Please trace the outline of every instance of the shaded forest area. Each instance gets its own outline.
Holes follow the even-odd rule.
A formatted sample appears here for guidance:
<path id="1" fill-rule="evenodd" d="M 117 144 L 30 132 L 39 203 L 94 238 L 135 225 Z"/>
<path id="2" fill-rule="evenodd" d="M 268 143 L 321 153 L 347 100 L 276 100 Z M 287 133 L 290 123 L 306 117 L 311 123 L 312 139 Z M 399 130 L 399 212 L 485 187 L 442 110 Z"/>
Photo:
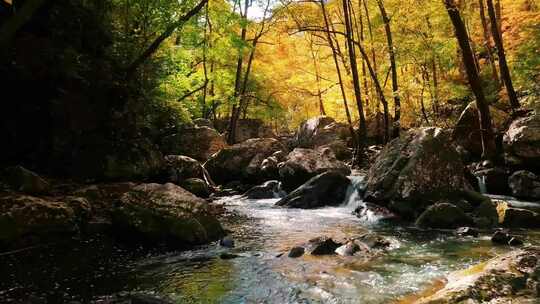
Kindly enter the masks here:
<path id="1" fill-rule="evenodd" d="M 235 143 L 238 120 L 247 118 L 260 120 L 277 134 L 288 134 L 307 118 L 325 114 L 347 123 L 359 143 L 382 143 L 398 135 L 400 130 L 421 126 L 453 127 L 469 101 L 475 100 L 508 114 L 538 107 L 540 15 L 536 1 L 405 1 L 285 2 L 165 1 L 28 1 L 2 2 L 1 16 L 2 63 L 0 67 L 3 87 L 2 135 L 8 148 L 2 150 L 2 162 L 6 164 L 22 163 L 30 167 L 61 175 L 120 177 L 124 174 L 145 175 L 134 168 L 112 168 L 114 163 L 143 161 L 148 168 L 163 138 L 174 133 L 180 126 L 198 118 L 211 119 L 224 132 L 228 143 Z M 454 34 L 458 18 L 462 28 L 459 39 L 467 44 L 461 45 Z"/>

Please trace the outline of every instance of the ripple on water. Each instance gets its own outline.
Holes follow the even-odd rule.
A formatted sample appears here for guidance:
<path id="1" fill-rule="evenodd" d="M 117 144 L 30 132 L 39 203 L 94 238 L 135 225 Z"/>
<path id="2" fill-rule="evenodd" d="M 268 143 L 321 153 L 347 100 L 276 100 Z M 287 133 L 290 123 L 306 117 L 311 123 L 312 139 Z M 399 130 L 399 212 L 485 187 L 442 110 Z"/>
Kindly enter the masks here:
<path id="1" fill-rule="evenodd" d="M 62 303 L 68 300 L 89 300 L 97 296 L 119 292 L 136 290 L 169 296 L 180 303 L 386 303 L 412 293 L 416 293 L 440 281 L 449 272 L 467 267 L 507 250 L 503 247 L 492 247 L 488 237 L 460 239 L 448 233 L 424 231 L 409 228 L 367 224 L 351 214 L 351 205 L 310 210 L 278 208 L 273 205 L 278 200 L 245 200 L 238 197 L 230 197 L 222 200 L 230 211 L 242 216 L 224 218 L 224 225 L 233 232 L 236 245 L 232 250 L 213 244 L 182 252 L 173 252 L 125 247 L 115 243 L 99 242 L 56 247 L 43 251 L 37 256 L 0 257 L 0 302 L 10 303 L 7 298 L 21 298 L 23 294 L 33 293 L 49 295 L 50 303 Z M 392 240 L 391 250 L 372 259 L 353 257 L 328 256 L 316 257 L 306 255 L 297 259 L 275 256 L 316 236 L 327 235 L 338 241 L 363 234 L 371 230 Z M 529 239 L 538 244 L 540 233 L 529 231 Z M 220 255 L 225 252 L 239 255 L 233 259 L 221 259 Z"/>

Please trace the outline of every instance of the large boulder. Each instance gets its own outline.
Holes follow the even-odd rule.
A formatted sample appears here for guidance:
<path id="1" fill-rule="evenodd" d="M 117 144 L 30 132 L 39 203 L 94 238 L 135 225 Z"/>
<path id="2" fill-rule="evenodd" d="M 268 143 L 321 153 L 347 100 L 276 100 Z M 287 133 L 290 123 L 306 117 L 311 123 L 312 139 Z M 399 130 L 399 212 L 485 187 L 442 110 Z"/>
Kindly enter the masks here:
<path id="1" fill-rule="evenodd" d="M 196 126 L 190 125 L 188 126 L 183 126 L 178 132 L 178 133 L 167 136 L 163 139 L 161 147 L 163 153 L 170 155 L 185 155 L 200 161 L 206 161 L 212 155 L 226 147 L 227 145 L 225 138 L 212 128 L 204 126 Z"/>
<path id="2" fill-rule="evenodd" d="M 163 241 L 178 247 L 207 243 L 218 239 L 224 235 L 224 230 L 213 213 L 212 207 L 204 200 L 171 183 L 165 184 L 142 184 L 132 187 L 117 200 L 113 213 L 113 224 L 117 231 L 123 231 L 128 235 L 155 242 Z"/>
<path id="3" fill-rule="evenodd" d="M 326 206 L 337 206 L 343 204 L 347 190 L 351 182 L 346 176 L 339 172 L 335 171 L 329 171 L 314 177 L 276 203 L 277 206 L 280 206 L 292 208 L 301 208 L 308 209 Z"/>
<path id="4" fill-rule="evenodd" d="M 25 238 L 31 238 L 31 242 L 43 239 L 49 239 L 57 236 L 68 235 L 78 232 L 80 223 L 89 215 L 90 207 L 86 199 L 66 197 L 62 199 L 45 199 L 32 196 L 15 194 L 9 194 L 0 196 L 0 245 L 9 247 L 22 240 L 28 242 Z"/>
<path id="5" fill-rule="evenodd" d="M 507 161 L 517 165 L 529 165 L 536 168 L 540 168 L 540 115 L 534 114 L 527 117 L 517 119 L 513 121 L 504 136 L 504 149 L 507 154 Z"/>
<path id="6" fill-rule="evenodd" d="M 103 174 L 103 177 L 110 180 L 143 180 L 153 178 L 159 175 L 164 165 L 163 156 L 158 147 L 146 140 L 137 140 L 132 142 L 127 146 L 122 146 L 112 153 L 108 153 L 103 160 L 103 164 L 99 164 L 94 170 L 102 171 L 94 174 Z M 121 153 L 117 151 L 122 151 Z"/>
<path id="7" fill-rule="evenodd" d="M 261 119 L 238 119 L 237 126 L 235 134 L 236 143 L 242 142 L 254 138 L 275 138 L 277 137 L 275 133 L 270 126 L 266 125 Z M 228 119 L 220 119 L 215 121 L 215 125 L 216 129 L 222 133 L 225 133 L 229 131 L 228 129 L 230 120 Z"/>
<path id="8" fill-rule="evenodd" d="M 510 189 L 508 185 L 508 180 L 509 174 L 505 169 L 501 168 L 489 168 L 485 169 L 478 170 L 473 173 L 481 182 L 485 187 L 486 192 L 490 194 L 496 194 L 505 195 L 510 194 Z"/>
<path id="9" fill-rule="evenodd" d="M 430 288 L 425 297 L 421 297 L 413 303 L 420 304 L 489 303 L 538 303 L 540 277 L 540 249 L 536 246 L 522 249 L 515 250 L 465 270 L 455 272 L 448 275 L 446 286 L 435 292 Z"/>
<path id="10" fill-rule="evenodd" d="M 203 180 L 199 178 L 190 178 L 183 180 L 180 184 L 181 187 L 199 197 L 203 197 L 205 198 L 209 197 L 211 191 L 210 190 L 207 183 Z"/>
<path id="11" fill-rule="evenodd" d="M 462 191 L 472 189 L 464 173 L 464 166 L 450 139 L 450 134 L 439 128 L 430 127 L 413 129 L 405 133 L 399 138 L 394 139 L 383 149 L 370 169 L 368 174 L 366 191 L 364 200 L 386 206 L 391 210 L 406 217 L 414 218 L 428 206 L 443 198 L 459 196 Z"/>
<path id="12" fill-rule="evenodd" d="M 513 195 L 520 198 L 531 199 L 540 199 L 540 178 L 535 174 L 528 171 L 522 170 L 514 173 L 509 177 L 508 182 L 511 189 Z"/>
<path id="13" fill-rule="evenodd" d="M 346 160 L 352 158 L 352 153 L 349 149 L 347 144 L 350 139 L 350 130 L 346 124 L 337 122 L 332 118 L 327 116 L 318 116 L 304 121 L 299 127 L 292 141 L 292 146 L 296 148 L 308 148 L 312 149 L 323 148 L 330 148 L 339 160 Z"/>
<path id="14" fill-rule="evenodd" d="M 50 190 L 50 184 L 44 179 L 34 172 L 27 169 L 21 166 L 12 166 L 14 167 L 9 167 L 4 170 L 2 180 L 15 190 L 31 194 L 37 194 L 46 192 Z"/>
<path id="15" fill-rule="evenodd" d="M 350 175 L 350 169 L 342 162 L 337 160 L 333 152 L 329 149 L 316 150 L 300 148 L 296 148 L 289 154 L 284 162 L 279 165 L 279 172 L 280 180 L 282 181 L 284 190 L 288 192 L 297 188 L 311 178 L 321 173 L 328 171 L 337 171 L 344 175 Z"/>
<path id="16" fill-rule="evenodd" d="M 207 184 L 213 184 L 208 173 L 204 168 L 199 161 L 187 156 L 177 155 L 169 155 L 165 157 L 165 178 L 167 182 L 171 182 L 179 185 L 183 181 L 190 178 L 195 178 L 204 180 L 209 182 Z"/>
<path id="17" fill-rule="evenodd" d="M 214 181 L 219 184 L 225 184 L 231 181 L 242 181 L 251 184 L 261 182 L 268 177 L 261 175 L 261 168 L 263 161 L 277 151 L 286 151 L 286 147 L 277 140 L 272 138 L 257 138 L 255 139 L 250 139 L 244 142 L 227 147 L 223 149 L 211 157 L 204 165 L 205 169 L 209 172 Z"/>
<path id="18" fill-rule="evenodd" d="M 452 136 L 458 145 L 466 149 L 467 151 L 475 156 L 480 157 L 482 153 L 482 144 L 480 130 L 478 109 L 477 108 L 476 102 L 470 102 L 463 111 L 454 128 Z M 504 132 L 507 126 L 507 122 L 509 119 L 509 115 L 502 111 L 490 105 L 490 112 L 492 119 L 492 124 L 493 130 L 496 134 Z"/>
<path id="19" fill-rule="evenodd" d="M 251 188 L 245 193 L 244 192 L 244 197 L 251 199 L 265 199 L 278 198 L 282 197 L 286 195 L 281 189 L 281 183 L 276 180 L 271 180 L 259 185 L 255 186 Z"/>
<path id="20" fill-rule="evenodd" d="M 437 203 L 429 207 L 420 215 L 416 221 L 416 225 L 420 227 L 429 228 L 438 228 L 443 229 L 456 228 L 468 225 L 472 223 L 472 219 L 461 209 L 453 204 L 447 203 Z"/>

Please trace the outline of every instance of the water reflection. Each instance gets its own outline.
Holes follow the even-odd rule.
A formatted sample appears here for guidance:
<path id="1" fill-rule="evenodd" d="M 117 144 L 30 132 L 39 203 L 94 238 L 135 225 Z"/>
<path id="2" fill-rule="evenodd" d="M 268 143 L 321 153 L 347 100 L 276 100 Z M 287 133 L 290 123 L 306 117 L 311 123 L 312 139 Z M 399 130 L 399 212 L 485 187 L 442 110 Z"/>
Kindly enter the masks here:
<path id="1" fill-rule="evenodd" d="M 43 295 L 52 303 L 64 303 L 69 300 L 90 301 L 102 296 L 124 291 L 139 291 L 167 296 L 180 303 L 388 303 L 411 293 L 416 293 L 438 282 L 450 271 L 465 268 L 509 249 L 502 247 L 493 247 L 488 237 L 461 239 L 450 233 L 417 230 L 412 228 L 367 224 L 351 214 L 351 206 L 345 206 L 310 210 L 274 208 L 275 200 L 243 200 L 236 196 L 222 200 L 233 215 L 224 219 L 226 227 L 231 230 L 237 247 L 228 249 L 213 244 L 184 252 L 167 252 L 157 249 L 127 247 L 111 241 L 77 242 L 46 248 L 26 254 L 0 257 L 0 303 L 15 303 L 31 294 Z M 381 234 L 392 241 L 391 251 L 371 257 L 306 256 L 296 259 L 275 256 L 312 238 L 324 235 L 330 236 L 339 241 L 371 231 Z M 537 232 L 529 232 L 528 241 L 537 244 L 540 236 Z M 224 253 L 238 255 L 233 259 L 219 258 Z"/>

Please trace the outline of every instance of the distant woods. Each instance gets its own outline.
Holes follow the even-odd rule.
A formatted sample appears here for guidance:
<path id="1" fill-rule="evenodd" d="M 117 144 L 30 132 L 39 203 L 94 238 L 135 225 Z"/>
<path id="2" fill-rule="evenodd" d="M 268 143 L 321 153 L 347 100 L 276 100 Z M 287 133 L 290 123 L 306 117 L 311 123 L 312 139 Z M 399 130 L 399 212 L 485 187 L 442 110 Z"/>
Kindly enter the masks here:
<path id="1" fill-rule="evenodd" d="M 334 1 L 214 0 L 166 1 L 134 0 L 49 1 L 41 0 L 3 1 L 0 14 L 0 41 L 3 75 L 16 75 L 5 81 L 13 88 L 13 97 L 29 82 L 44 87 L 40 95 L 25 91 L 17 97 L 35 105 L 40 96 L 47 101 L 28 108 L 10 105 L 16 116 L 38 108 L 40 120 L 64 117 L 67 123 L 59 130 L 94 129 L 98 122 L 107 121 L 107 127 L 99 130 L 119 137 L 115 124 L 129 124 L 130 137 L 145 134 L 157 138 L 174 131 L 177 126 L 196 118 L 205 118 L 224 124 L 228 143 L 236 143 L 238 124 L 245 118 L 259 119 L 280 132 L 290 131 L 307 118 L 318 115 L 328 115 L 348 123 L 358 161 L 362 158 L 362 151 L 367 144 L 388 142 L 404 129 L 425 125 L 452 126 L 465 106 L 473 100 L 478 104 L 485 156 L 491 158 L 494 141 L 490 132 L 489 105 L 510 113 L 519 112 L 520 108 L 535 108 L 536 102 L 520 102 L 520 96 L 538 93 L 540 61 L 537 51 L 540 41 L 540 11 L 535 1 L 493 0 L 338 0 Z M 85 120 L 67 118 L 77 112 L 73 109 L 58 115 L 58 105 L 68 101 L 80 111 L 94 113 Z M 34 62 L 31 58 L 42 58 L 41 62 Z"/>

